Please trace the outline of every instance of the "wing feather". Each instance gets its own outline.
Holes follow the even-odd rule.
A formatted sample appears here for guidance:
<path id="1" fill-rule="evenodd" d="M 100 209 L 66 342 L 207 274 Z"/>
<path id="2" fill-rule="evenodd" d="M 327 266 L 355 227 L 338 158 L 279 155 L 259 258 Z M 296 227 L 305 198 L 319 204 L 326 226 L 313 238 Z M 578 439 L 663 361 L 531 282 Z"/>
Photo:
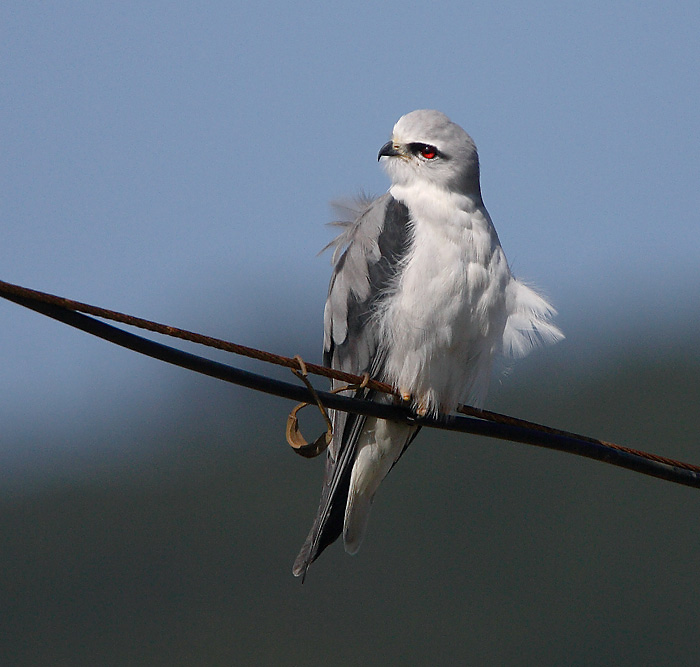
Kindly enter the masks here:
<path id="1" fill-rule="evenodd" d="M 324 365 L 359 375 L 368 371 L 372 377 L 381 377 L 384 362 L 375 315 L 378 304 L 390 288 L 399 263 L 408 250 L 410 241 L 409 216 L 407 208 L 388 193 L 376 199 L 363 198 L 359 203 L 354 222 L 341 223 L 343 231 L 328 247 L 334 247 L 333 259 L 335 266 L 324 311 Z M 365 423 L 364 416 L 330 410 L 333 427 L 333 439 L 328 449 L 324 480 L 318 513 L 306 541 L 295 562 L 293 571 L 296 576 L 304 575 L 309 566 L 327 546 L 337 539 L 342 531 L 351 473 L 356 453 L 357 442 Z M 354 396 L 371 400 L 376 398 L 372 390 L 355 391 Z M 334 381 L 334 388 L 342 384 Z"/>

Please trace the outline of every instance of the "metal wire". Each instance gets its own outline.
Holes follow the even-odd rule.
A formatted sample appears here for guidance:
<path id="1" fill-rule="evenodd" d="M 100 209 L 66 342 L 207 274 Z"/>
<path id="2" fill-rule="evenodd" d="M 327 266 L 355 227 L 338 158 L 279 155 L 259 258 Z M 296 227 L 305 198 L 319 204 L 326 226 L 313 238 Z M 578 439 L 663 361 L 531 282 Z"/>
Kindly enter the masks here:
<path id="1" fill-rule="evenodd" d="M 302 365 L 297 360 L 164 325 L 0 281 L 0 296 L 18 304 L 119 345 L 154 358 L 245 387 L 297 401 L 315 401 L 314 397 L 307 388 L 246 371 L 201 357 L 146 339 L 90 317 L 85 313 L 272 363 L 300 370 Z M 403 405 L 383 404 L 317 391 L 317 395 L 325 407 L 386 419 L 441 429 L 475 434 L 538 446 L 583 456 L 683 485 L 700 488 L 700 466 L 682 462 L 495 413 L 462 406 L 460 410 L 471 416 L 442 415 L 436 418 L 419 417 Z M 307 363 L 303 364 L 308 372 L 350 383 L 360 383 L 364 378 Z M 395 393 L 388 385 L 370 379 L 368 386 L 379 391 Z"/>

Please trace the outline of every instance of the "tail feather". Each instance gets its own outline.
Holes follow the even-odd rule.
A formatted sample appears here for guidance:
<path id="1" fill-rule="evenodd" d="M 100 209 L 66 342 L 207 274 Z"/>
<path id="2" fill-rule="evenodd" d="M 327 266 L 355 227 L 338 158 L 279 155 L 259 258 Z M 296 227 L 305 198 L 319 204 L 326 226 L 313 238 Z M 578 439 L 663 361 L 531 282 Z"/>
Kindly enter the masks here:
<path id="1" fill-rule="evenodd" d="M 364 493 L 350 493 L 348 501 L 343 532 L 345 551 L 349 554 L 354 555 L 359 551 L 365 535 L 369 517 L 373 498 Z"/>
<path id="2" fill-rule="evenodd" d="M 293 566 L 293 575 L 304 577 L 310 565 L 322 552 L 343 533 L 346 552 L 353 554 L 359 550 L 366 530 L 373 497 L 379 485 L 416 435 L 420 427 L 351 415 L 352 422 L 346 424 L 346 441 L 337 460 L 328 455 L 324 483 L 319 510 L 310 532 Z"/>
<path id="3" fill-rule="evenodd" d="M 310 564 L 316 560 L 326 547 L 333 543 L 342 534 L 350 478 L 351 466 L 347 466 L 347 472 L 342 476 L 334 494 L 332 490 L 333 466 L 329 459 L 327 463 L 326 479 L 328 483 L 324 483 L 318 512 L 310 531 L 294 563 L 292 571 L 295 576 L 304 578 Z"/>
<path id="4" fill-rule="evenodd" d="M 307 538 L 294 563 L 292 571 L 294 575 L 304 577 L 311 563 L 317 559 L 324 549 L 335 541 L 342 533 L 348 495 L 357 441 L 365 422 L 365 416 L 343 413 L 338 414 L 332 411 L 332 417 L 334 424 L 334 439 L 338 437 L 338 433 L 342 431 L 342 443 L 333 442 L 328 450 L 324 480 L 318 512 Z"/>
<path id="5" fill-rule="evenodd" d="M 346 553 L 356 554 L 362 543 L 368 522 L 372 502 L 379 486 L 415 436 L 418 427 L 379 419 L 370 419 L 367 423 L 365 432 L 358 442 L 356 455 L 351 477 L 345 514 L 343 535 Z"/>

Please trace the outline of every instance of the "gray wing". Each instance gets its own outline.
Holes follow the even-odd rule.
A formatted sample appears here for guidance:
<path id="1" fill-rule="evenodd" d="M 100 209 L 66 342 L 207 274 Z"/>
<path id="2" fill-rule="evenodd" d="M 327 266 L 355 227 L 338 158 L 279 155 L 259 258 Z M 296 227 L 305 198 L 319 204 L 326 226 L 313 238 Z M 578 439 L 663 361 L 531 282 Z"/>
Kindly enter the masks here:
<path id="1" fill-rule="evenodd" d="M 358 375 L 368 371 L 372 377 L 381 377 L 383 366 L 383 354 L 379 344 L 379 334 L 375 315 L 379 303 L 390 287 L 400 261 L 408 251 L 410 240 L 408 208 L 387 193 L 378 199 L 365 201 L 354 222 L 330 245 L 335 247 L 334 257 L 335 267 L 331 280 L 324 313 L 324 365 Z M 330 410 L 333 427 L 333 438 L 328 450 L 324 480 L 318 513 L 307 539 L 294 564 L 293 573 L 297 576 L 305 574 L 308 567 L 326 547 L 337 539 L 342 531 L 350 478 L 358 439 L 365 422 L 364 416 Z M 373 399 L 373 391 L 359 390 L 354 396 Z M 334 388 L 343 384 L 335 381 Z"/>

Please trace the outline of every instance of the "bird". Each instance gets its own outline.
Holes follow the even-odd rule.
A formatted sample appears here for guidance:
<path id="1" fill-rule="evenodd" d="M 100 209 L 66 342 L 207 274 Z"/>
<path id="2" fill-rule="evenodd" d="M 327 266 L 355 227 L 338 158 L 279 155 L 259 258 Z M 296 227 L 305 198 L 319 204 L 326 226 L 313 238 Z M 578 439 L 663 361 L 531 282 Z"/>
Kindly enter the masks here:
<path id="1" fill-rule="evenodd" d="M 438 110 L 420 109 L 402 116 L 394 125 L 390 140 L 377 153 L 392 183 L 387 193 L 377 198 L 358 196 L 338 237 L 325 248 L 333 248 L 333 270 L 324 311 L 323 361 L 326 366 L 358 375 L 364 374 L 392 385 L 419 416 L 452 412 L 461 403 L 482 407 L 491 381 L 493 361 L 498 357 L 521 357 L 538 345 L 554 343 L 564 337 L 553 321 L 556 311 L 541 294 L 514 277 L 481 196 L 479 158 L 473 139 L 459 126 Z M 342 535 L 346 552 L 356 554 L 362 544 L 373 500 L 378 487 L 418 433 L 420 426 L 329 410 L 332 427 L 318 512 L 307 538 L 293 565 L 293 575 L 302 577 L 323 550 Z M 362 387 L 352 390 L 351 396 L 385 403 L 395 399 Z M 334 390 L 344 385 L 333 380 Z"/>

